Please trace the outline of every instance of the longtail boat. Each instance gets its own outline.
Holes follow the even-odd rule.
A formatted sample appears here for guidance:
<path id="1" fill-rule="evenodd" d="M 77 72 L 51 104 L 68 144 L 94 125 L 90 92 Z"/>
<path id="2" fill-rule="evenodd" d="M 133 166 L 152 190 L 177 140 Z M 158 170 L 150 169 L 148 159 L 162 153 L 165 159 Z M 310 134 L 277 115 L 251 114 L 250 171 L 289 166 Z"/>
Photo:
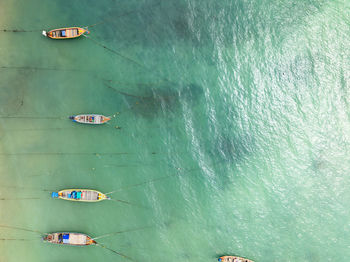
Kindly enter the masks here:
<path id="1" fill-rule="evenodd" d="M 68 117 L 75 122 L 86 124 L 95 124 L 95 125 L 99 124 L 103 124 L 111 120 L 111 119 L 112 118 L 101 115 L 95 114 L 83 114 L 79 115 L 73 116 Z"/>
<path id="2" fill-rule="evenodd" d="M 85 33 L 89 34 L 89 31 L 86 29 L 78 27 L 68 27 L 66 28 L 61 28 L 52 30 L 48 32 L 44 31 L 42 31 L 42 33 L 43 35 L 53 39 L 69 39 L 76 38 L 84 34 Z"/>
<path id="3" fill-rule="evenodd" d="M 98 202 L 104 200 L 108 200 L 110 199 L 107 195 L 100 192 L 96 190 L 86 189 L 65 189 L 58 192 L 52 192 L 52 195 L 51 193 L 52 198 L 57 198 L 65 200 L 75 201 L 86 202 Z"/>
<path id="4" fill-rule="evenodd" d="M 218 258 L 218 261 L 221 262 L 255 262 L 246 258 L 235 256 L 222 256 Z"/>
<path id="5" fill-rule="evenodd" d="M 55 233 L 51 233 L 43 237 L 43 241 L 55 244 L 69 245 L 74 246 L 82 246 L 95 245 L 98 243 L 97 242 L 87 235 L 82 233 L 61 232 L 57 232 Z"/>

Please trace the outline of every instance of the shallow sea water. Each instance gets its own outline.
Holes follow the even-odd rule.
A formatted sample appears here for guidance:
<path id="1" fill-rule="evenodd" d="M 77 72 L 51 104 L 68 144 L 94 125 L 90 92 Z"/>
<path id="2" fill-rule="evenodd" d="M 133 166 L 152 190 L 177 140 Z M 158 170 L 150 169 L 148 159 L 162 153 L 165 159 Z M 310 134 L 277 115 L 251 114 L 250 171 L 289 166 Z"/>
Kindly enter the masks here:
<path id="1" fill-rule="evenodd" d="M 349 57 L 349 2 L 312 0 L 292 2 L 264 0 L 260 1 L 243 0 L 119 1 L 112 0 L 86 1 L 0 0 L 0 29 L 35 30 L 21 33 L 0 32 L 0 224 L 45 232 L 68 231 L 83 232 L 95 237 L 114 232 L 149 227 L 100 239 L 100 243 L 131 257 L 136 261 L 215 261 L 219 255 L 233 254 L 260 261 L 349 261 L 349 239 L 350 161 Z M 22 240 L 0 240 L 0 261 L 122 261 L 122 257 L 100 247 L 74 248 L 43 243 L 39 234 L 2 227 L 0 231 L 0 239 L 26 239 Z M 50 191 L 71 188 L 92 188 L 105 192 L 115 191 L 113 198 L 129 202 L 133 205 L 112 201 L 97 203 L 74 203 L 50 199 Z M 66 41 L 56 41 L 42 37 L 40 31 L 67 26 L 83 26 L 95 24 L 105 19 L 109 22 L 91 27 L 89 37 Z M 75 124 L 68 120 L 68 115 L 93 112 L 107 115 L 120 114 L 106 125 L 93 127 Z M 111 52 L 100 46 L 97 42 L 115 51 Z"/>

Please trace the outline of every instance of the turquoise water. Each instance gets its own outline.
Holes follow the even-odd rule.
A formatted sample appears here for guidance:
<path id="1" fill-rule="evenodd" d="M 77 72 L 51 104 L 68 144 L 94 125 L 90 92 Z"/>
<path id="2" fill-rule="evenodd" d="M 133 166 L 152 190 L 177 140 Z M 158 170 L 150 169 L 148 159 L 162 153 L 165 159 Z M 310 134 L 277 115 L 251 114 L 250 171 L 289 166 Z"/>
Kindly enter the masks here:
<path id="1" fill-rule="evenodd" d="M 14 33 L 0 32 L 0 179 L 0 224 L 45 232 L 68 231 L 83 232 L 95 237 L 114 232 L 145 228 L 100 239 L 101 243 L 138 261 L 215 261 L 219 255 L 232 254 L 247 257 L 255 261 L 347 261 L 350 256 L 349 223 L 350 213 L 346 205 L 350 199 L 349 157 L 350 147 L 349 68 L 349 2 L 312 0 L 292 2 L 267 0 L 259 1 L 202 0 L 172 1 L 45 1 L 1 0 L 0 5 L 0 29 L 36 30 L 32 32 Z M 0 231 L 0 239 L 19 239 L 0 241 L 0 261 L 122 261 L 122 257 L 100 247 L 75 248 L 50 245 L 42 242 L 39 234 L 2 227 Z M 50 199 L 50 191 L 73 187 L 98 189 L 103 192 L 115 191 L 113 198 L 130 202 L 73 203 Z M 91 27 L 89 37 L 66 41 L 56 41 L 42 37 L 40 30 L 76 25 L 83 26 L 95 24 L 105 19 L 109 22 Z M 93 113 L 110 115 L 120 112 L 109 124 L 94 127 L 75 124 L 66 119 L 70 114 Z M 113 53 L 96 44 L 96 41 L 118 52 Z"/>

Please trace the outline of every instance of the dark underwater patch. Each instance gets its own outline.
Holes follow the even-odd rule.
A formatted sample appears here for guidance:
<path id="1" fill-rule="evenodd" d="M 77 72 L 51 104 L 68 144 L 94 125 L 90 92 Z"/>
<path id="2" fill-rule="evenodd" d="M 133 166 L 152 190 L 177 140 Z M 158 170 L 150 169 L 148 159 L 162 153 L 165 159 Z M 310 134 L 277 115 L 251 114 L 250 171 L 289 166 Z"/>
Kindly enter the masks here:
<path id="1" fill-rule="evenodd" d="M 123 96 L 130 110 L 135 114 L 144 117 L 152 118 L 158 116 L 161 112 L 164 114 L 173 113 L 179 108 L 181 100 L 193 105 L 199 100 L 203 93 L 202 87 L 193 83 L 181 85 L 171 84 L 164 83 L 164 84 L 153 85 L 149 84 L 139 84 L 132 86 L 128 85 L 129 90 L 131 86 L 136 91 L 125 91 L 111 84 L 106 86 Z"/>
<path id="2" fill-rule="evenodd" d="M 28 82 L 30 82 L 32 78 L 32 72 L 22 72 L 22 74 L 18 74 L 17 72 L 6 73 L 13 75 L 8 79 L 13 79 L 8 83 L 1 83 L 0 89 L 3 95 L 0 97 L 0 101 L 1 105 L 0 112 L 1 115 L 16 115 L 21 109 L 24 104 L 24 99 Z"/>
<path id="3" fill-rule="evenodd" d="M 208 146 L 207 153 L 211 160 L 211 165 L 215 171 L 216 179 L 215 179 L 217 187 L 224 189 L 232 183 L 232 170 L 236 168 L 239 164 L 243 163 L 251 156 L 254 151 L 256 147 L 254 139 L 251 135 L 227 135 L 225 134 L 211 140 L 213 142 Z"/>
<path id="4" fill-rule="evenodd" d="M 254 139 L 249 135 L 244 135 L 240 136 L 236 135 L 223 135 L 218 137 L 214 143 L 211 147 L 209 154 L 215 159 L 220 162 L 226 162 L 231 163 L 243 160 L 245 158 L 253 151 L 254 145 Z"/>

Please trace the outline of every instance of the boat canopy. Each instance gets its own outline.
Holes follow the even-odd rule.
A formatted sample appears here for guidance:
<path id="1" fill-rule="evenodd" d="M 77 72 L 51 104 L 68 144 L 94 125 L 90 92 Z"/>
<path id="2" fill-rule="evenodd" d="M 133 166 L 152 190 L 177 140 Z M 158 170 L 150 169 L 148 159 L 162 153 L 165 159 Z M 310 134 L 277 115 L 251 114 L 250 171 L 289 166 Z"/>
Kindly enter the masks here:
<path id="1" fill-rule="evenodd" d="M 68 194 L 68 198 L 79 199 L 81 199 L 82 192 L 78 191 L 80 192 L 74 191 L 72 191 L 71 194 Z"/>
<path id="2" fill-rule="evenodd" d="M 63 234 L 63 243 L 68 244 L 69 242 L 69 234 Z"/>

